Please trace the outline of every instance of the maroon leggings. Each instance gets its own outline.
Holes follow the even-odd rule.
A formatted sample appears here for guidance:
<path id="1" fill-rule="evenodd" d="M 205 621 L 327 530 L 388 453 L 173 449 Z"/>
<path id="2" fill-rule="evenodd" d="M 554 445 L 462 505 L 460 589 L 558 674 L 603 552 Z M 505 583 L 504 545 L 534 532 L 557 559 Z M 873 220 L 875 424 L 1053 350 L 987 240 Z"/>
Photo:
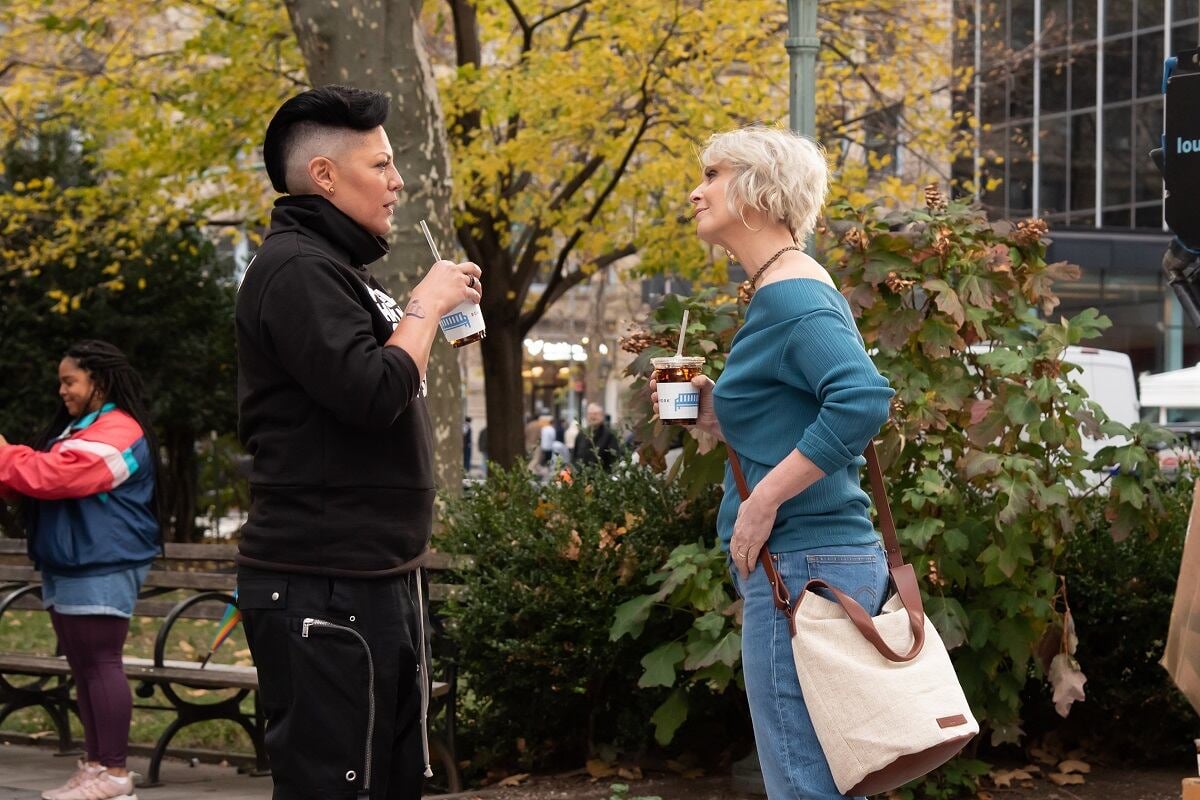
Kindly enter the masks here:
<path id="1" fill-rule="evenodd" d="M 69 664 L 76 684 L 79 712 L 84 728 L 87 758 L 108 767 L 125 768 L 132 707 L 131 692 L 123 671 L 122 653 L 129 626 L 129 619 L 107 615 L 77 615 L 61 614 L 51 608 L 51 617 L 61 649 Z"/>

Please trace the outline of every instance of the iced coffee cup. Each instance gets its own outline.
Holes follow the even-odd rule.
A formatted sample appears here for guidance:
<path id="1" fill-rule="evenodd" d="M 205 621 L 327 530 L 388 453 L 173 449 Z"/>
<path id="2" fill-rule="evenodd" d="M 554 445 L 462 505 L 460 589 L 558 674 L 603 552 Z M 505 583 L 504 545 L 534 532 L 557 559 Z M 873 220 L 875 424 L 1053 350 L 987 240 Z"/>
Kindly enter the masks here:
<path id="1" fill-rule="evenodd" d="M 453 347 L 458 348 L 481 340 L 486 337 L 486 328 L 483 316 L 479 305 L 468 301 L 462 303 L 440 319 L 439 325 L 446 339 Z"/>
<path id="2" fill-rule="evenodd" d="M 692 425 L 696 423 L 699 411 L 700 390 L 691 383 L 692 379 L 701 374 L 704 363 L 703 357 L 670 356 L 651 359 L 657 386 L 659 419 L 665 424 L 680 425 Z"/>

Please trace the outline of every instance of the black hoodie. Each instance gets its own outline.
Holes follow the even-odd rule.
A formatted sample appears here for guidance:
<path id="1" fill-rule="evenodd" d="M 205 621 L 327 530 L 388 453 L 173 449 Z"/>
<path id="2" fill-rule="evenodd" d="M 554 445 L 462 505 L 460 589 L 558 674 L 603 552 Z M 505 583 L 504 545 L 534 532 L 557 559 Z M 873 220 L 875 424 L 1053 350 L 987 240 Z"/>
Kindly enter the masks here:
<path id="1" fill-rule="evenodd" d="M 264 569 L 362 577 L 385 576 L 409 569 L 429 544 L 433 498 L 432 439 L 421 377 L 412 358 L 400 348 L 383 346 L 404 313 L 364 268 L 387 253 L 387 246 L 319 195 L 286 196 L 275 203 L 268 235 L 249 267 L 237 298 L 239 437 L 252 458 L 250 513 L 241 533 L 238 563 Z"/>

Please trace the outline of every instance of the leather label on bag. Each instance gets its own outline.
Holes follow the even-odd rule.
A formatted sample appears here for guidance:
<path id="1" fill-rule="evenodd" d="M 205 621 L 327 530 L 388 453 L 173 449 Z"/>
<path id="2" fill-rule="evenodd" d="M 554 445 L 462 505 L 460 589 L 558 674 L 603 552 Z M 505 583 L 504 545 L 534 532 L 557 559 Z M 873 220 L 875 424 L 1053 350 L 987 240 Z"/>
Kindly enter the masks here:
<path id="1" fill-rule="evenodd" d="M 943 729 L 967 724 L 967 718 L 963 715 L 962 714 L 939 718 L 936 720 L 940 728 Z"/>

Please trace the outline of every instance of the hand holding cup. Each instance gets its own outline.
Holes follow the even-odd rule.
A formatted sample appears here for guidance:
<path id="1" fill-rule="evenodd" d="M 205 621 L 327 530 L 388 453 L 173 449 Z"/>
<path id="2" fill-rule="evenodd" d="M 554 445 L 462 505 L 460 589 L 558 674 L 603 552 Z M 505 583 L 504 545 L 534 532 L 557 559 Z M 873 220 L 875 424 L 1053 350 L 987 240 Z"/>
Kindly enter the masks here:
<path id="1" fill-rule="evenodd" d="M 443 316 L 465 302 L 478 303 L 481 298 L 480 268 L 472 262 L 457 264 L 448 260 L 440 260 L 433 264 L 413 292 L 413 297 L 421 299 L 427 311 L 439 317 Z"/>
<path id="2" fill-rule="evenodd" d="M 436 260 L 430 274 L 442 264 L 450 264 L 455 273 L 455 281 L 462 281 L 463 285 L 454 302 L 439 311 L 439 327 L 448 341 L 455 349 L 486 338 L 486 326 L 479 304 L 482 298 L 481 269 L 471 261 L 455 264 L 441 259 L 437 246 L 426 222 L 421 219 L 419 226 Z M 452 281 L 451 297 L 455 298 Z"/>

